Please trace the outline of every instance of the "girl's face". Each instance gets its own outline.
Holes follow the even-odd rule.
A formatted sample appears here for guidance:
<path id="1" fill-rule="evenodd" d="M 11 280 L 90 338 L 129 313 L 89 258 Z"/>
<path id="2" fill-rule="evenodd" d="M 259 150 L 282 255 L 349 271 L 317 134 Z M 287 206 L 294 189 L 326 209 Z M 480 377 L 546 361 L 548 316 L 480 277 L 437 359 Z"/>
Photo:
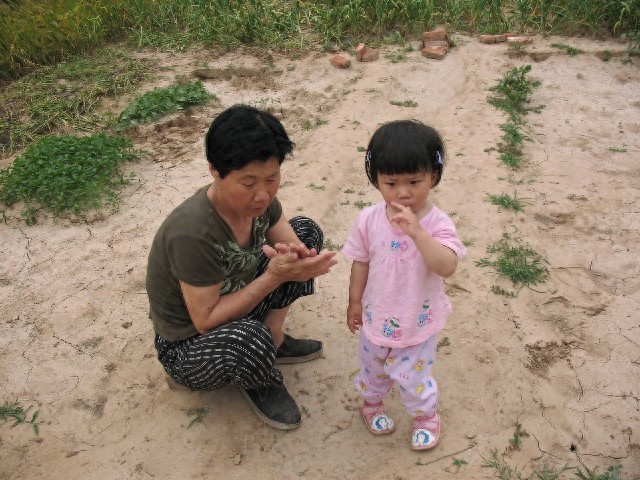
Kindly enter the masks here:
<path id="1" fill-rule="evenodd" d="M 419 172 L 408 174 L 387 174 L 379 173 L 377 178 L 378 184 L 378 189 L 382 195 L 385 202 L 389 206 L 393 201 L 409 208 L 417 215 L 426 212 L 429 193 L 435 181 L 435 175 L 428 172 Z"/>
<path id="2" fill-rule="evenodd" d="M 263 162 L 253 162 L 238 170 L 233 170 L 222 179 L 218 176 L 217 171 L 210 166 L 211 172 L 215 180 L 215 186 L 219 199 L 223 202 L 226 209 L 239 217 L 254 218 L 264 214 L 268 206 L 277 194 L 280 181 L 280 166 L 277 160 L 273 158 Z"/>

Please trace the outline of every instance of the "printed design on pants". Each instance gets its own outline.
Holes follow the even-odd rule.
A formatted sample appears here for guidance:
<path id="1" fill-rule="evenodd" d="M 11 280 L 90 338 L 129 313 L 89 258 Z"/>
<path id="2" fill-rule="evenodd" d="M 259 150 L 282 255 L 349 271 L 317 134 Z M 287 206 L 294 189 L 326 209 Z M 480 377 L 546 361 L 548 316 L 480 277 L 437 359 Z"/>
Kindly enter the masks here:
<path id="1" fill-rule="evenodd" d="M 367 391 L 367 387 L 365 383 L 362 381 L 361 380 L 359 385 L 361 390 L 362 391 L 364 392 Z"/>
<path id="2" fill-rule="evenodd" d="M 425 361 L 420 359 L 418 359 L 412 367 L 415 372 L 420 372 L 423 370 L 425 363 Z"/>
<path id="3" fill-rule="evenodd" d="M 366 323 L 370 325 L 373 323 L 372 312 L 371 314 L 370 308 L 371 304 L 369 302 L 365 307 L 365 311 Z"/>
<path id="4" fill-rule="evenodd" d="M 384 363 L 384 364 L 389 365 L 393 365 L 397 357 L 396 355 L 389 355 Z"/>
<path id="5" fill-rule="evenodd" d="M 425 387 L 426 386 L 422 383 L 420 383 L 414 390 L 416 394 L 421 395 Z"/>
<path id="6" fill-rule="evenodd" d="M 433 312 L 430 308 L 428 299 L 423 302 L 423 309 L 422 313 L 418 317 L 418 326 L 421 327 L 428 323 L 432 323 L 433 319 Z"/>
<path id="7" fill-rule="evenodd" d="M 402 332 L 401 332 L 399 323 L 399 319 L 395 317 L 387 318 L 382 326 L 382 332 L 385 337 L 389 337 L 395 340 L 400 340 L 402 336 Z"/>

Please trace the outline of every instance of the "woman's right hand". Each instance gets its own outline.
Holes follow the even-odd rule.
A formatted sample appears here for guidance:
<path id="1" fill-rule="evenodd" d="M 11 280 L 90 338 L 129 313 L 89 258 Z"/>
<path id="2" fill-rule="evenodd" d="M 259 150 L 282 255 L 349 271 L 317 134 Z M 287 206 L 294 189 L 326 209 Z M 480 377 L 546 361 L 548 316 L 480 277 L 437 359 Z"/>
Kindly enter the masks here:
<path id="1" fill-rule="evenodd" d="M 287 245 L 278 243 L 272 247 L 268 245 L 263 245 L 263 251 L 270 260 L 267 269 L 268 272 L 282 279 L 282 282 L 290 281 L 301 282 L 309 280 L 328 273 L 333 266 L 337 264 L 336 253 L 338 252 L 327 250 L 317 253 L 313 250 L 304 252 L 300 251 L 300 247 L 294 244 Z"/>

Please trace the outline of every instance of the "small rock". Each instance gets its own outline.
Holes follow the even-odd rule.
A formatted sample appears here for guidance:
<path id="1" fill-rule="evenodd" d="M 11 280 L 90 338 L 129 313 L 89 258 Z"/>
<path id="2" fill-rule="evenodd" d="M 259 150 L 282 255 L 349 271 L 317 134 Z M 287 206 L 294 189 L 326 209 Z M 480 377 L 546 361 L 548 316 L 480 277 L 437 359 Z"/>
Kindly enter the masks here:
<path id="1" fill-rule="evenodd" d="M 425 40 L 423 44 L 423 49 L 424 47 L 433 46 L 440 46 L 444 47 L 448 49 L 449 45 L 448 41 L 444 40 Z"/>
<path id="2" fill-rule="evenodd" d="M 379 58 L 379 50 L 368 47 L 363 43 L 359 43 L 356 49 L 356 60 L 362 62 L 368 62 L 376 60 Z"/>
<path id="3" fill-rule="evenodd" d="M 531 44 L 533 40 L 532 39 L 531 37 L 527 36 L 508 36 L 506 40 L 508 44 L 513 45 L 518 45 Z"/>
<path id="4" fill-rule="evenodd" d="M 423 42 L 426 42 L 430 40 L 448 40 L 447 32 L 444 27 L 439 27 L 433 30 L 424 32 L 422 35 Z"/>
<path id="5" fill-rule="evenodd" d="M 349 68 L 351 65 L 351 60 L 342 55 L 334 55 L 330 58 L 330 62 L 334 67 L 339 68 Z"/>
<path id="6" fill-rule="evenodd" d="M 488 44 L 492 44 L 497 42 L 496 41 L 495 35 L 479 35 L 478 39 L 480 43 Z"/>
<path id="7" fill-rule="evenodd" d="M 506 42 L 507 40 L 507 35 L 502 34 L 494 35 L 490 35 L 486 34 L 484 35 L 479 35 L 478 39 L 482 43 L 489 44 Z"/>
<path id="8" fill-rule="evenodd" d="M 428 58 L 435 59 L 439 60 L 444 58 L 447 52 L 447 48 L 440 46 L 428 46 L 422 49 L 422 55 Z"/>

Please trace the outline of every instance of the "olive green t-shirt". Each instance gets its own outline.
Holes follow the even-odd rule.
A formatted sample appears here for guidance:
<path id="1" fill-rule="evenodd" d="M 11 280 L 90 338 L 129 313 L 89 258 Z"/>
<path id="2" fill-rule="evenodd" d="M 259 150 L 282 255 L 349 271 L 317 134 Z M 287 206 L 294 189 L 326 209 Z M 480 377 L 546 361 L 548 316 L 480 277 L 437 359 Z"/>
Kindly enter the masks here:
<path id="1" fill-rule="evenodd" d="M 254 219 L 251 242 L 248 248 L 240 247 L 228 224 L 218 215 L 207 196 L 208 184 L 174 209 L 161 225 L 155 236 L 149 253 L 146 284 L 150 305 L 150 316 L 157 334 L 169 341 L 183 340 L 198 333 L 189 316 L 180 286 L 179 281 L 194 286 L 209 286 L 223 282 L 220 295 L 232 293 L 244 287 L 254 279 L 262 246 L 266 243 L 266 231 L 277 222 L 282 214 L 281 204 L 277 198 L 272 201 L 265 214 Z"/>

